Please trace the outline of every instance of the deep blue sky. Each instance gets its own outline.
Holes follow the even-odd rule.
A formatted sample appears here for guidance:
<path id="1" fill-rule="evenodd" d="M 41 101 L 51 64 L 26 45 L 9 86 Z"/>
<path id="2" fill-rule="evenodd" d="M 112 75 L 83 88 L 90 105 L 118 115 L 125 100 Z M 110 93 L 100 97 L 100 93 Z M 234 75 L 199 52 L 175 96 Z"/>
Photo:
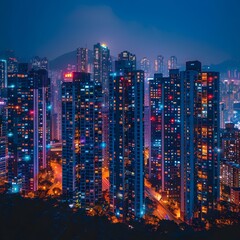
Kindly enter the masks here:
<path id="1" fill-rule="evenodd" d="M 181 62 L 192 59 L 198 59 L 208 64 L 221 62 L 227 59 L 240 59 L 240 0 L 234 0 L 121 0 L 113 0 L 107 1 L 91 0 L 0 0 L 0 50 L 7 49 L 14 49 L 18 56 L 29 57 L 35 55 L 46 56 L 51 59 L 81 46 L 92 48 L 93 44 L 100 41 L 108 44 L 113 55 L 123 50 L 129 50 L 134 53 L 140 58 L 146 56 L 153 59 L 157 54 L 162 54 L 167 58 L 171 55 L 176 55 Z"/>

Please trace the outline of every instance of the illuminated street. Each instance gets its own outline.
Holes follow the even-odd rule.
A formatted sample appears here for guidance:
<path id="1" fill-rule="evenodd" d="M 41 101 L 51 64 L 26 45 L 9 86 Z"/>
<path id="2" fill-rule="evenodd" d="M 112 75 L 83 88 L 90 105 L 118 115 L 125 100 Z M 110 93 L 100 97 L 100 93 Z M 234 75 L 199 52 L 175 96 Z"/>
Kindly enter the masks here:
<path id="1" fill-rule="evenodd" d="M 62 187 L 62 168 L 60 164 L 61 163 L 55 162 L 57 161 L 52 161 L 50 164 L 52 168 L 54 176 L 54 182 L 50 189 L 49 188 L 48 194 L 51 195 L 55 195 L 56 193 L 56 189 L 60 189 L 61 191 Z"/>

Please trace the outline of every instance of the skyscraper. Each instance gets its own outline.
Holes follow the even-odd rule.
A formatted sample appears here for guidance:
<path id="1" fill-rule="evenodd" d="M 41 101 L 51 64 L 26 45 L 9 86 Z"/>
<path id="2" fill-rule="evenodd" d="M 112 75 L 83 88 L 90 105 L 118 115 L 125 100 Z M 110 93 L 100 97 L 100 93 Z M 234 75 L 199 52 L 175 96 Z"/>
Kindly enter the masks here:
<path id="1" fill-rule="evenodd" d="M 222 189 L 231 188 L 239 188 L 240 186 L 240 130 L 236 128 L 235 128 L 233 123 L 227 123 L 225 129 L 222 131 L 221 136 L 221 181 Z"/>
<path id="2" fill-rule="evenodd" d="M 0 187 L 5 185 L 5 184 L 7 181 L 7 161 L 8 157 L 7 146 L 7 107 L 6 100 L 0 98 Z"/>
<path id="3" fill-rule="evenodd" d="M 108 122 L 109 106 L 108 102 L 109 100 L 109 93 L 108 86 L 109 76 L 111 69 L 110 51 L 107 46 L 106 44 L 102 44 L 98 43 L 94 45 L 94 74 L 93 78 L 96 83 L 101 83 L 103 96 L 102 94 L 102 108 L 103 130 L 103 140 L 104 144 L 103 153 L 103 157 L 104 165 L 107 166 L 108 164 L 108 153 L 109 145 L 108 141 L 109 131 Z"/>
<path id="4" fill-rule="evenodd" d="M 8 169 L 8 181 L 12 184 L 19 184 L 19 189 L 26 193 L 38 190 L 38 176 L 39 170 L 47 167 L 47 149 L 49 138 L 49 114 L 47 113 L 48 109 L 48 90 L 49 81 L 46 70 L 41 70 L 28 72 L 28 64 L 19 64 L 19 69 L 18 73 L 9 73 L 8 76 L 8 147 L 9 154 Z"/>
<path id="5" fill-rule="evenodd" d="M 163 121 L 162 123 L 163 99 L 162 89 L 163 79 L 163 75 L 161 74 L 155 74 L 154 79 L 150 80 L 150 105 L 151 137 L 151 142 L 149 163 L 148 167 L 149 177 L 150 178 L 152 183 L 156 186 L 161 187 L 162 171 L 162 127 Z"/>
<path id="6" fill-rule="evenodd" d="M 33 70 L 37 70 L 42 69 L 48 70 L 48 59 L 46 57 L 42 58 L 38 57 L 40 56 L 34 56 L 36 57 L 32 58 L 31 63 L 31 67 Z"/>
<path id="7" fill-rule="evenodd" d="M 68 73 L 62 73 L 62 71 L 50 71 L 51 85 L 51 140 L 61 142 L 62 138 L 62 129 L 61 131 L 62 125 L 62 105 L 61 100 L 62 102 L 61 89 L 61 85 L 65 74 L 68 76 Z"/>
<path id="8" fill-rule="evenodd" d="M 144 71 L 133 71 L 122 75 L 112 74 L 109 83 L 109 137 L 109 156 L 110 178 L 110 205 L 111 209 L 120 220 L 125 221 L 132 219 L 141 219 L 145 213 L 144 200 L 144 125 L 143 121 L 144 113 Z"/>
<path id="9" fill-rule="evenodd" d="M 180 204 L 182 219 L 189 222 L 196 217 L 202 220 L 216 207 L 216 203 L 219 197 L 219 77 L 218 73 L 212 72 L 201 72 L 201 63 L 197 61 L 192 61 L 186 63 L 186 71 L 180 73 L 176 68 L 169 71 L 169 77 L 164 77 L 160 74 L 155 74 L 154 79 L 150 83 L 151 109 L 151 158 L 150 166 L 152 182 L 158 187 L 161 182 L 161 190 L 163 198 L 174 201 Z"/>
<path id="10" fill-rule="evenodd" d="M 175 69 L 169 70 L 169 77 L 164 77 L 162 80 L 158 79 L 158 81 L 162 81 L 162 101 L 163 107 L 162 116 L 162 142 L 161 146 L 162 150 L 162 188 L 163 196 L 165 196 L 169 199 L 179 201 L 180 193 L 180 170 L 181 148 L 180 142 L 181 142 L 180 136 L 181 132 L 181 102 L 180 93 L 181 89 L 180 82 L 180 75 L 179 70 Z"/>
<path id="11" fill-rule="evenodd" d="M 181 205 L 180 204 L 181 215 L 182 219 L 189 222 L 193 219 L 196 208 L 196 181 L 197 177 L 196 166 L 197 160 L 196 152 L 197 150 L 195 141 L 197 141 L 195 131 L 197 127 L 195 119 L 196 119 L 195 105 L 196 103 L 196 88 L 195 84 L 201 71 L 201 63 L 197 61 L 186 62 L 186 71 L 181 72 L 181 201 L 180 199 Z"/>
<path id="12" fill-rule="evenodd" d="M 219 111 L 219 74 L 215 72 L 201 72 L 201 63 L 197 61 L 192 61 L 186 63 L 186 71 L 181 73 L 181 104 L 182 108 L 181 127 L 181 213 L 184 220 L 189 221 L 194 217 L 204 220 L 208 214 L 216 208 L 216 204 L 219 197 L 219 176 L 220 172 L 219 167 L 219 149 L 220 145 L 219 132 L 220 128 Z"/>
<path id="13" fill-rule="evenodd" d="M 164 75 L 164 57 L 162 55 L 158 55 L 156 60 L 154 62 L 154 69 L 155 73 L 160 73 Z"/>
<path id="14" fill-rule="evenodd" d="M 115 61 L 115 71 L 119 73 L 120 72 L 132 71 L 136 70 L 136 56 L 127 51 L 123 51 L 118 55 L 118 59 L 119 60 Z"/>
<path id="15" fill-rule="evenodd" d="M 64 195 L 69 201 L 80 205 L 80 207 L 88 209 L 95 206 L 102 199 L 102 149 L 105 145 L 102 141 L 102 108 L 101 104 L 102 94 L 101 83 L 90 80 L 90 73 L 74 72 L 72 79 L 65 80 L 62 85 L 62 144 L 63 148 L 62 155 L 63 176 L 62 181 Z"/>
<path id="16" fill-rule="evenodd" d="M 144 73 L 145 79 L 149 78 L 151 73 L 149 72 L 151 72 L 150 65 L 150 60 L 145 57 L 141 59 L 140 64 L 140 69 L 144 71 Z"/>
<path id="17" fill-rule="evenodd" d="M 0 59 L 0 98 L 4 98 L 8 97 L 6 96 L 7 90 L 6 92 L 7 86 L 7 61 L 3 59 Z"/>
<path id="18" fill-rule="evenodd" d="M 77 51 L 77 71 L 80 72 L 87 72 L 85 73 L 89 72 L 88 69 L 88 49 L 86 48 L 78 48 Z"/>
<path id="19" fill-rule="evenodd" d="M 177 69 L 177 58 L 175 56 L 171 56 L 169 60 L 168 61 L 168 67 L 169 71 L 171 69 Z"/>
<path id="20" fill-rule="evenodd" d="M 220 142 L 219 136 L 220 132 L 219 105 L 219 73 L 213 72 L 201 72 L 196 82 L 195 111 L 195 142 L 195 146 L 197 157 L 196 171 L 197 173 L 197 206 L 198 212 L 197 214 L 200 219 L 205 219 L 208 213 L 209 213 L 215 209 L 220 192 L 219 186 L 220 178 L 220 156 L 219 152 Z"/>

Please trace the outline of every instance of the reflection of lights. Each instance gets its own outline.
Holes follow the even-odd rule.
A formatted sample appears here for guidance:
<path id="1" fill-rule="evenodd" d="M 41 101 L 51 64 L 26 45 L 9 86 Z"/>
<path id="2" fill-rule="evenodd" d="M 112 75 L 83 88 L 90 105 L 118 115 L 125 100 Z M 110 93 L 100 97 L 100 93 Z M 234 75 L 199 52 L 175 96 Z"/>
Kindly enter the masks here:
<path id="1" fill-rule="evenodd" d="M 8 137 L 12 137 L 13 135 L 14 134 L 10 132 L 9 134 L 8 132 Z"/>

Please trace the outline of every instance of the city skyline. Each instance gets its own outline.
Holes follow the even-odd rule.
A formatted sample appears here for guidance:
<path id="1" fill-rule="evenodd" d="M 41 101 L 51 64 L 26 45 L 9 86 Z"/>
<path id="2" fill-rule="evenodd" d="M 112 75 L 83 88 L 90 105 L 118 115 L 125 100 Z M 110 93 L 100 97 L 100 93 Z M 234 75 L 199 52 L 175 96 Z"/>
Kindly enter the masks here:
<path id="1" fill-rule="evenodd" d="M 2 30 L 5 37 L 0 40 L 1 50 L 8 49 L 15 49 L 17 54 L 26 58 L 30 58 L 36 55 L 43 55 L 53 59 L 78 47 L 90 47 L 96 42 L 106 42 L 115 57 L 121 50 L 128 50 L 135 53 L 140 58 L 146 57 L 153 59 L 160 54 L 167 56 L 176 55 L 182 63 L 190 59 L 199 60 L 207 64 L 216 64 L 231 59 L 239 60 L 240 49 L 238 45 L 240 34 L 235 30 L 239 23 L 236 10 L 239 6 L 238 1 L 222 1 L 216 6 L 216 0 L 204 1 L 199 4 L 192 1 L 178 1 L 174 0 L 170 2 L 164 1 L 151 1 L 146 4 L 134 1 L 132 6 L 123 1 L 121 5 L 108 1 L 100 1 L 96 0 L 91 2 L 85 1 L 71 1 L 70 5 L 63 1 L 52 1 L 45 4 L 45 0 L 41 1 L 41 4 L 30 4 L 29 0 L 22 2 L 13 0 L 1 2 L 1 22 L 5 23 Z M 204 13 L 196 18 L 195 12 Z M 7 31 L 11 28 L 15 31 Z M 228 11 L 232 13 L 227 15 Z"/>
<path id="2" fill-rule="evenodd" d="M 123 225 L 128 231 L 139 235 L 138 240 L 148 235 L 145 239 L 158 239 L 169 233 L 181 239 L 194 234 L 228 229 L 228 225 L 239 226 L 240 221 L 240 35 L 237 28 L 240 23 L 237 10 L 240 6 L 235 0 L 169 1 L 125 1 L 117 2 L 105 0 L 55 1 L 38 0 L 34 3 L 29 0 L 4 0 L 0 5 L 0 21 L 2 25 L 0 43 L 0 210 L 2 202 L 8 209 L 16 205 L 23 211 L 16 211 L 25 217 L 37 201 L 42 207 L 44 220 L 51 214 L 43 229 L 48 234 L 54 234 L 56 239 L 74 239 L 78 236 L 92 235 L 80 226 L 80 233 L 74 229 L 76 225 L 83 226 L 84 219 L 95 216 L 96 221 L 92 233 L 99 240 L 96 228 L 107 226 L 112 230 L 111 239 L 116 239 L 116 229 Z M 69 227 L 62 221 L 57 234 L 50 229 L 51 221 L 70 217 Z M 17 204 L 32 199 L 29 210 Z M 42 214 L 36 222 L 33 215 L 27 220 L 41 225 Z M 0 230 L 10 238 L 17 233 Z M 105 219 L 99 226 L 97 218 Z M 4 222 L 4 218 L 0 213 L 0 220 Z M 49 210 L 45 211 L 44 203 Z"/>

